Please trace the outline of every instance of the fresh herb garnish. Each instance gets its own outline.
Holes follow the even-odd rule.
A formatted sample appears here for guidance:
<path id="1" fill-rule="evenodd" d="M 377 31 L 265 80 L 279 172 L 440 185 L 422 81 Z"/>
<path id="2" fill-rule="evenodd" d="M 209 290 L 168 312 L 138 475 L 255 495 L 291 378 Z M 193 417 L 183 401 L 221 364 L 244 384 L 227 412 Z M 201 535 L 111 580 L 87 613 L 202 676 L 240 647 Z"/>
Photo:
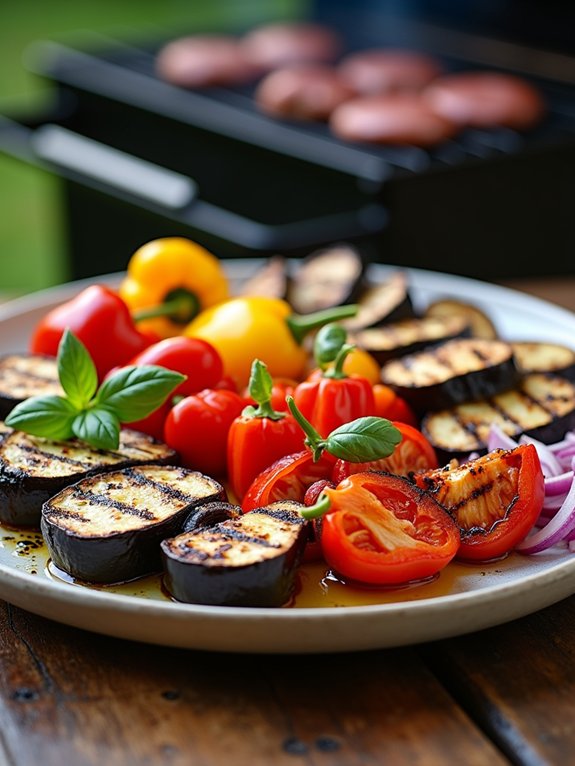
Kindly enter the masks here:
<path id="1" fill-rule="evenodd" d="M 90 445 L 98 449 L 117 449 L 119 445 L 120 425 L 145 418 L 160 406 L 181 382 L 186 379 L 184 375 L 162 367 L 149 365 L 124 367 L 104 381 L 99 388 L 95 365 L 86 348 L 77 337 L 67 329 L 63 335 L 58 348 L 58 375 L 66 396 L 42 396 L 32 397 L 18 404 L 7 417 L 5 422 L 9 427 L 35 435 L 55 440 L 66 440 L 75 436 Z"/>
<path id="2" fill-rule="evenodd" d="M 319 459 L 324 450 L 341 459 L 356 463 L 368 462 L 390 456 L 402 438 L 401 433 L 388 419 L 371 416 L 358 418 L 335 429 L 326 438 L 322 438 L 296 406 L 293 397 L 286 398 L 290 411 L 306 435 L 305 443 L 313 453 L 314 462 Z"/>

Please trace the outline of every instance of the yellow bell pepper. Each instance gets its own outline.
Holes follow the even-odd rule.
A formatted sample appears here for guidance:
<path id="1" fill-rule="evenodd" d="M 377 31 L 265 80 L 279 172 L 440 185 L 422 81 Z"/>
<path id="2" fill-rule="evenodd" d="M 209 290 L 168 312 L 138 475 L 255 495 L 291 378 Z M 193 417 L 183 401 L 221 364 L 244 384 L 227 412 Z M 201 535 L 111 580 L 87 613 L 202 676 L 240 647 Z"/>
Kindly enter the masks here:
<path id="1" fill-rule="evenodd" d="M 206 308 L 225 300 L 229 297 L 229 287 L 226 275 L 218 259 L 198 244 L 184 238 L 175 237 L 152 240 L 141 247 L 132 255 L 127 268 L 127 275 L 120 285 L 119 294 L 130 309 L 139 329 L 144 332 L 150 331 L 164 338 L 180 334 L 192 318 Z"/>
<path id="2" fill-rule="evenodd" d="M 238 297 L 203 311 L 185 328 L 184 335 L 204 339 L 213 345 L 221 355 L 224 365 L 224 373 L 233 377 L 240 388 L 247 385 L 253 360 L 257 358 L 266 365 L 271 376 L 299 379 L 305 371 L 308 352 L 299 345 L 307 332 L 329 322 L 355 315 L 358 307 L 350 305 L 302 316 L 292 314 L 292 309 L 288 303 L 279 299 L 260 297 Z"/>

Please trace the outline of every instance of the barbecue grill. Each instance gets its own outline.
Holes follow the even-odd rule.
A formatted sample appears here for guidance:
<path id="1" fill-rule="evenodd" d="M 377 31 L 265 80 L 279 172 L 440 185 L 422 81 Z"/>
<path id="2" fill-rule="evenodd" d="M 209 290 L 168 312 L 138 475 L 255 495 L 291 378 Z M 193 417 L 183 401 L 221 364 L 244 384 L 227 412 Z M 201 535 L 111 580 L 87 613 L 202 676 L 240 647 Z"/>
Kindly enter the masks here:
<path id="1" fill-rule="evenodd" d="M 317 2 L 313 17 L 342 31 L 349 51 L 380 45 L 405 46 L 436 55 L 450 72 L 478 68 L 522 74 L 543 91 L 549 114 L 538 127 L 524 134 L 508 129 L 470 129 L 432 149 L 354 144 L 336 140 L 325 125 L 273 119 L 260 113 L 254 105 L 253 86 L 188 91 L 158 79 L 154 67 L 155 55 L 166 39 L 132 45 L 109 40 L 85 50 L 50 42 L 36 44 L 29 57 L 30 68 L 56 85 L 51 112 L 33 121 L 1 120 L 0 149 L 59 174 L 67 207 L 71 277 L 80 278 L 124 268 L 130 253 L 145 241 L 160 236 L 188 236 L 224 257 L 282 254 L 298 257 L 331 243 L 350 242 L 370 260 L 493 279 L 519 274 L 572 273 L 575 244 L 573 173 L 575 166 L 575 60 L 562 51 L 540 51 L 523 43 L 499 41 L 493 36 L 440 26 L 426 19 L 383 14 L 374 3 Z"/>

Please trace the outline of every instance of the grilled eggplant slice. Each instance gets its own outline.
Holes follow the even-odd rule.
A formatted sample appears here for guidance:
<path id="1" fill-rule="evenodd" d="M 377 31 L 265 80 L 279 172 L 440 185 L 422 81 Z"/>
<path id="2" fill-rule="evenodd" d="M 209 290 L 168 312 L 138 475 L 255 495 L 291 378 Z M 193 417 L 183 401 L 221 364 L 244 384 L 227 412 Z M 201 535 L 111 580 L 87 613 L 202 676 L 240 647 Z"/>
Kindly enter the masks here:
<path id="1" fill-rule="evenodd" d="M 514 352 L 517 364 L 521 372 L 525 374 L 536 373 L 547 373 L 556 374 L 569 379 L 575 381 L 575 350 L 561 344 L 542 342 L 517 341 L 511 344 Z"/>
<path id="2" fill-rule="evenodd" d="M 466 318 L 461 316 L 444 317 L 415 318 L 389 324 L 383 327 L 365 329 L 348 336 L 348 342 L 353 343 L 370 353 L 381 366 L 393 359 L 397 358 L 456 339 L 470 336 L 470 325 Z"/>
<path id="3" fill-rule="evenodd" d="M 359 308 L 356 316 L 341 322 L 349 332 L 353 332 L 372 327 L 377 327 L 404 319 L 414 317 L 415 313 L 412 301 L 408 291 L 408 282 L 406 274 L 400 270 L 392 274 L 389 278 L 382 282 L 371 286 L 364 290 L 357 301 Z"/>
<path id="4" fill-rule="evenodd" d="M 63 391 L 59 381 L 56 358 L 48 356 L 31 354 L 11 354 L 0 357 L 0 419 L 4 419 L 17 404 L 32 396 L 41 395 L 63 395 Z"/>
<path id="5" fill-rule="evenodd" d="M 356 249 L 346 244 L 338 244 L 328 249 L 315 252 L 305 258 L 293 276 L 288 293 L 288 300 L 295 311 L 304 314 L 354 302 L 363 285 L 365 266 L 362 256 Z"/>
<path id="6" fill-rule="evenodd" d="M 11 430 L 0 442 L 0 522 L 17 527 L 39 527 L 42 504 L 65 487 L 87 476 L 134 465 L 147 463 L 166 464 L 178 462 L 176 453 L 164 444 L 142 433 L 126 429 L 121 431 L 119 448 L 115 451 L 95 450 L 76 440 L 63 442 L 53 441 Z"/>
<path id="7" fill-rule="evenodd" d="M 446 408 L 462 402 L 481 399 L 511 388 L 518 382 L 520 374 L 516 365 L 511 345 L 502 341 L 470 338 L 450 341 L 432 349 L 391 361 L 382 367 L 381 382 L 391 387 L 419 413 Z"/>
<path id="8" fill-rule="evenodd" d="M 236 518 L 193 532 L 188 532 L 163 541 L 161 545 L 166 587 L 177 601 L 212 605 L 278 607 L 287 603 L 293 592 L 297 567 L 301 560 L 308 535 L 308 523 L 297 513 L 302 504 L 291 501 L 280 501 L 263 508 L 256 509 Z"/>
<path id="9" fill-rule="evenodd" d="M 185 522 L 182 529 L 183 532 L 192 532 L 209 527 L 227 520 L 237 518 L 242 515 L 242 511 L 241 507 L 225 501 L 215 501 L 201 505 L 193 510 L 188 517 Z"/>
<path id="10" fill-rule="evenodd" d="M 456 316 L 465 317 L 471 326 L 471 333 L 472 337 L 488 339 L 496 339 L 498 336 L 495 326 L 489 317 L 478 307 L 474 305 L 453 299 L 443 299 L 430 304 L 425 311 L 425 317 L 451 317 Z"/>
<path id="11" fill-rule="evenodd" d="M 289 278 L 286 260 L 282 255 L 276 255 L 270 257 L 262 267 L 250 278 L 244 282 L 239 293 L 245 296 L 260 296 L 273 298 L 286 299 L 288 292 Z"/>
<path id="12" fill-rule="evenodd" d="M 161 570 L 160 541 L 180 532 L 184 521 L 194 506 L 207 501 L 225 499 L 225 490 L 217 481 L 198 472 L 172 466 L 144 465 L 89 477 L 66 488 L 46 502 L 42 509 L 41 529 L 53 563 L 73 577 L 86 582 L 106 584 L 125 581 Z"/>
<path id="13" fill-rule="evenodd" d="M 560 440 L 568 430 L 575 428 L 575 385 L 564 377 L 541 374 L 533 374 L 524 377 L 515 389 L 498 394 L 483 401 L 461 404 L 451 409 L 426 415 L 422 421 L 422 431 L 432 444 L 441 460 L 446 462 L 454 457 L 459 458 L 471 452 L 485 452 L 490 426 L 495 424 L 514 439 L 524 434 L 546 443 Z"/>

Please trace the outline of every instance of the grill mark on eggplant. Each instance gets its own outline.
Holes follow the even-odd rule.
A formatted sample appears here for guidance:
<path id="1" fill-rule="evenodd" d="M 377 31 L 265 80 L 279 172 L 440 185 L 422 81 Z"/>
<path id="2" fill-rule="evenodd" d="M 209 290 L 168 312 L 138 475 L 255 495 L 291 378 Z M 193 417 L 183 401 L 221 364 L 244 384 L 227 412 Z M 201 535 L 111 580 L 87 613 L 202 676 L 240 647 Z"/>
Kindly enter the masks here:
<path id="1" fill-rule="evenodd" d="M 51 519 L 55 518 L 64 519 L 73 519 L 78 521 L 81 523 L 89 523 L 90 519 L 78 512 L 63 509 L 59 507 L 55 506 L 50 506 L 46 514 Z"/>
<path id="2" fill-rule="evenodd" d="M 214 540 L 221 539 L 223 543 L 227 540 L 233 540 L 237 542 L 246 542 L 255 544 L 267 548 L 277 548 L 278 546 L 261 537 L 252 536 L 232 527 L 224 528 L 216 527 L 213 535 L 208 537 L 207 539 Z"/>
<path id="3" fill-rule="evenodd" d="M 40 463 L 43 460 L 53 460 L 78 467 L 84 469 L 91 467 L 93 463 L 77 460 L 61 454 L 43 450 L 38 447 L 31 445 L 19 444 L 18 449 L 24 453 L 28 453 L 30 462 L 36 465 Z"/>
<path id="4" fill-rule="evenodd" d="M 172 486 L 154 480 L 146 476 L 133 468 L 125 469 L 125 474 L 136 483 L 140 486 L 145 486 L 153 488 L 172 499 L 178 500 L 186 503 L 195 502 L 196 498 L 188 494 L 184 493 Z"/>
<path id="5" fill-rule="evenodd" d="M 134 516 L 151 521 L 156 519 L 155 514 L 151 511 L 145 509 L 137 508 L 99 493 L 86 492 L 77 488 L 73 494 L 76 499 L 88 501 L 92 505 L 98 505 L 119 510 L 122 514 Z"/>

